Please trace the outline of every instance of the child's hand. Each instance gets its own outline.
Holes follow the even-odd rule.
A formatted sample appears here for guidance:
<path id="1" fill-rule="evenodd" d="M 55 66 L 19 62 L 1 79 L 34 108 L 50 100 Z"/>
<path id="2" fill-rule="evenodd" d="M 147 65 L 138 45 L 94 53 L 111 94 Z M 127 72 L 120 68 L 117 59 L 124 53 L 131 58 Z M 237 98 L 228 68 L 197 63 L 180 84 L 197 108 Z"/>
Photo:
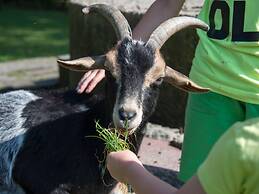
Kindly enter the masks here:
<path id="1" fill-rule="evenodd" d="M 116 179 L 118 181 L 124 183 L 129 183 L 131 178 L 131 176 L 134 180 L 134 175 L 138 173 L 136 173 L 140 168 L 144 169 L 143 165 L 139 160 L 135 154 L 129 150 L 124 150 L 126 151 L 113 152 L 109 153 L 107 157 L 107 167 L 112 177 Z"/>
<path id="2" fill-rule="evenodd" d="M 79 82 L 76 89 L 78 93 L 83 93 L 85 91 L 86 93 L 90 93 L 95 87 L 105 76 L 105 70 L 101 69 L 96 69 L 98 70 L 91 70 L 85 73 L 84 75 Z"/>

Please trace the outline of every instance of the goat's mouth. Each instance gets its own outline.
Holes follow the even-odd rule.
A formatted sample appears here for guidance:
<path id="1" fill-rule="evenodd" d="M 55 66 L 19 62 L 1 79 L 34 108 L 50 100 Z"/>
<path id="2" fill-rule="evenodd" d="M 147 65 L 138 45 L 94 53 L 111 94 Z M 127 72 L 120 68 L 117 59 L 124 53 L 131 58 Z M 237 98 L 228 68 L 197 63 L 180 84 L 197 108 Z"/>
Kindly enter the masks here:
<path id="1" fill-rule="evenodd" d="M 137 127 L 131 128 L 125 127 L 121 127 L 115 126 L 113 122 L 109 124 L 109 128 L 112 132 L 113 131 L 117 130 L 119 133 L 124 134 L 131 135 L 136 131 Z"/>

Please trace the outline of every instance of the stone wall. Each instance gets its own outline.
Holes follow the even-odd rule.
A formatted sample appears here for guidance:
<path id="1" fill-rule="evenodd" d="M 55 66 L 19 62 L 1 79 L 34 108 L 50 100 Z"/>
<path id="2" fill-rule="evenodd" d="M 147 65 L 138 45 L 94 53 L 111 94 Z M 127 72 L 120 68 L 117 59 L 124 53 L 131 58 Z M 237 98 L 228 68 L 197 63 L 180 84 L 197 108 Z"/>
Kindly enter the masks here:
<path id="1" fill-rule="evenodd" d="M 102 17 L 96 14 L 90 14 L 86 16 L 82 14 L 81 9 L 86 5 L 97 3 L 106 3 L 114 6 L 120 9 L 127 19 L 132 28 L 133 28 L 154 0 L 122 0 L 118 1 L 114 0 L 71 0 L 69 4 L 70 32 L 70 55 L 72 59 L 84 56 L 103 54 L 113 46 L 116 41 L 114 32 L 110 24 Z M 194 56 L 194 52 L 198 39 L 194 29 L 186 29 L 176 34 L 168 40 L 161 50 L 168 65 L 181 72 L 188 75 L 191 66 L 191 62 Z M 187 94 L 166 84 L 163 83 L 157 109 L 150 121 L 163 125 L 173 127 L 182 127 L 184 120 L 184 110 L 185 110 Z M 181 12 L 182 15 L 196 16 L 202 4 L 203 0 L 190 0 L 185 3 Z M 75 87 L 82 74 L 68 72 L 61 68 L 61 79 L 63 83 L 73 88 Z M 103 84 L 100 84 L 95 92 L 102 91 Z"/>

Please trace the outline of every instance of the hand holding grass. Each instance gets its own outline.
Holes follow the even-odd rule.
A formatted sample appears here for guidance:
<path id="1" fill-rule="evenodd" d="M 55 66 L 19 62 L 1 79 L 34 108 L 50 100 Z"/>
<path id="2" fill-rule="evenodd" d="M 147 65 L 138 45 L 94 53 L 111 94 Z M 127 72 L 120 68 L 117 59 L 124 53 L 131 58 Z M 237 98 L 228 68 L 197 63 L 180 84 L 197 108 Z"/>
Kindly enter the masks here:
<path id="1" fill-rule="evenodd" d="M 127 130 L 123 133 L 119 130 L 115 128 L 105 128 L 101 126 L 97 121 L 96 124 L 96 130 L 98 134 L 98 136 L 93 136 L 103 140 L 105 145 L 104 152 L 104 161 L 102 169 L 102 175 L 101 175 L 103 178 L 107 165 L 107 158 L 106 158 L 109 153 L 115 153 L 115 152 L 127 150 L 129 153 L 130 145 L 131 145 L 129 141 L 128 140 L 128 132 Z M 127 128 L 127 123 L 125 123 L 125 129 L 128 129 Z"/>
<path id="2" fill-rule="evenodd" d="M 139 160 L 135 154 L 129 150 L 124 150 L 122 151 L 112 152 L 107 155 L 107 161 L 106 159 L 107 168 L 109 171 L 112 177 L 118 181 L 124 183 L 130 183 L 131 172 L 133 172 L 137 169 L 142 168 L 144 168 L 142 163 Z M 134 174 L 132 178 L 134 179 Z"/>

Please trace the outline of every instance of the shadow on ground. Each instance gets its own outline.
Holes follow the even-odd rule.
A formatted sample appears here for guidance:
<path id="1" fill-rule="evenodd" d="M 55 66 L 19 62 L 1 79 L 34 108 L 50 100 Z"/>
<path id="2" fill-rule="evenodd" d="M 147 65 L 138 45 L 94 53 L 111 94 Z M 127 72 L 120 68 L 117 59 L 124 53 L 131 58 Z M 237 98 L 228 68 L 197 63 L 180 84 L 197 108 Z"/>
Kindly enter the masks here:
<path id="1" fill-rule="evenodd" d="M 178 172 L 173 170 L 166 169 L 161 167 L 157 167 L 148 165 L 144 165 L 146 169 L 154 175 L 158 177 L 162 180 L 177 188 L 180 188 L 183 184 L 183 182 L 178 179 L 177 176 Z"/>

